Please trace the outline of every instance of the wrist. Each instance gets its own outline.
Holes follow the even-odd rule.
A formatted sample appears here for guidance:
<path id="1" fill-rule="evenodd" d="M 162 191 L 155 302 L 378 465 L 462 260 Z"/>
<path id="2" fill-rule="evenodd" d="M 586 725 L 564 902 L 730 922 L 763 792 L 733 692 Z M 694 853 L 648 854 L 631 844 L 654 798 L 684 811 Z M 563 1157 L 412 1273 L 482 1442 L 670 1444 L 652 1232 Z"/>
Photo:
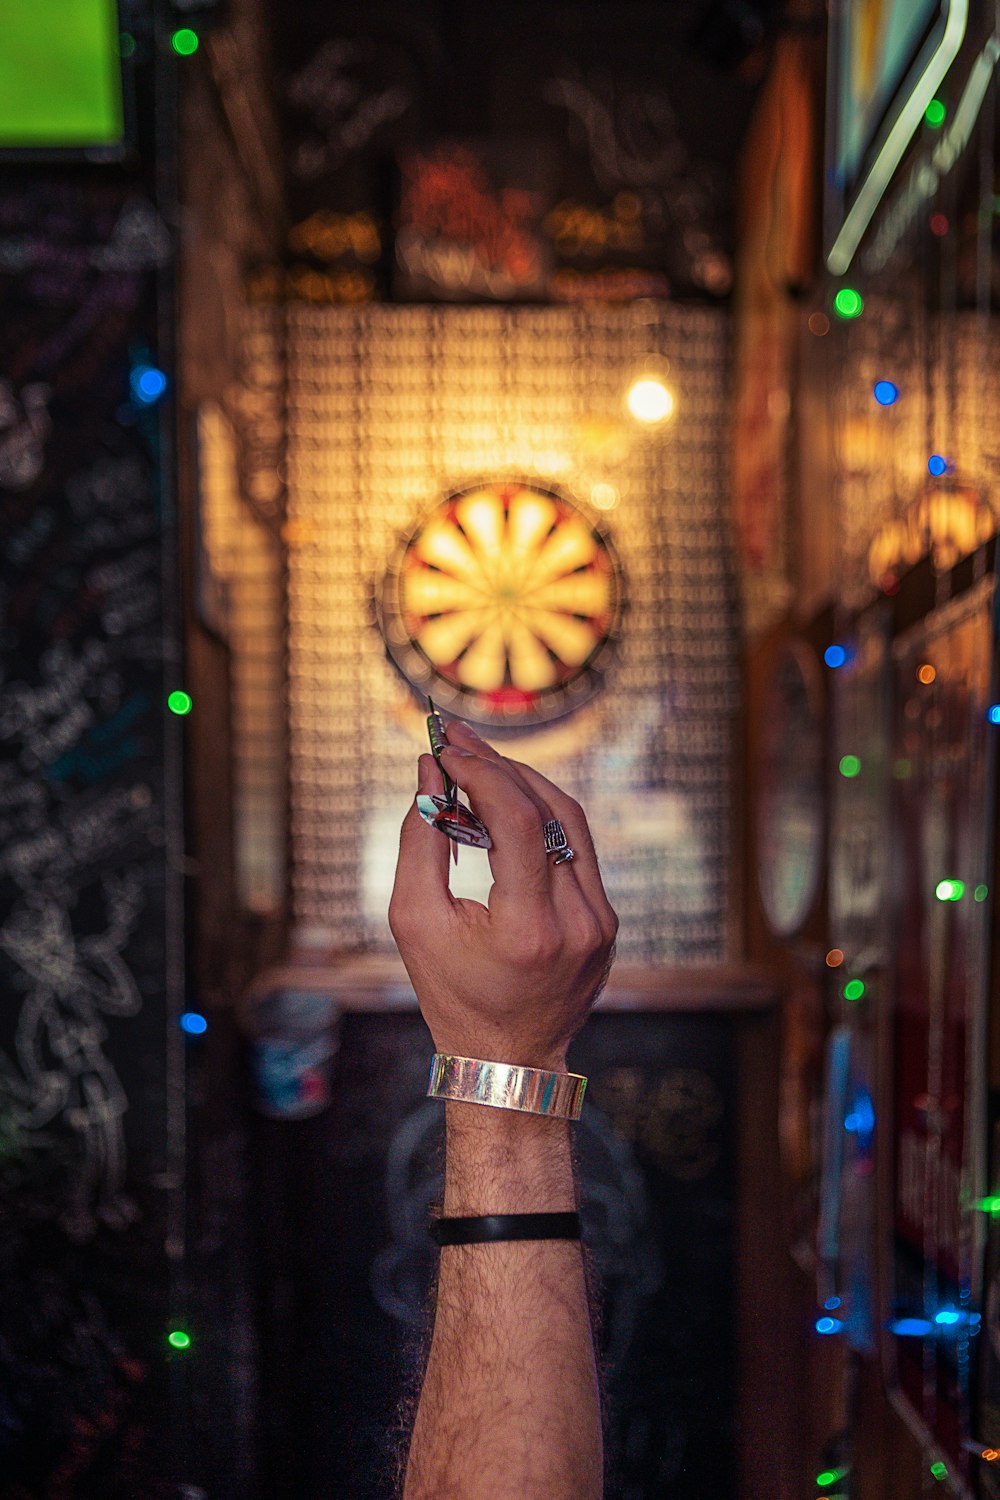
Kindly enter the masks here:
<path id="1" fill-rule="evenodd" d="M 567 1047 L 563 1045 L 514 1040 L 500 1036 L 489 1037 L 477 1031 L 475 1039 L 455 1038 L 447 1039 L 433 1032 L 435 1053 L 560 1073 L 567 1073 Z"/>
<path id="2" fill-rule="evenodd" d="M 571 1150 L 570 1123 L 565 1120 L 451 1101 L 445 1103 L 446 1143 L 444 1210 L 446 1216 L 571 1211 L 578 1206 Z"/>

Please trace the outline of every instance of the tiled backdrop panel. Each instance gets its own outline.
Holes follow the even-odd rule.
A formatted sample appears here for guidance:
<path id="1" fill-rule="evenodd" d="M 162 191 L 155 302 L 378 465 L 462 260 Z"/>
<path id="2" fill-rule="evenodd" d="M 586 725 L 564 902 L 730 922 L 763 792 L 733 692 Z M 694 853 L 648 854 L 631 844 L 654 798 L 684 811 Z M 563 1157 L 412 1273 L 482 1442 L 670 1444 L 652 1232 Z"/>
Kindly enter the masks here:
<path id="1" fill-rule="evenodd" d="M 626 308 L 498 310 L 376 306 L 348 310 L 294 305 L 283 315 L 253 315 L 257 357 L 267 358 L 266 341 L 286 339 L 289 365 L 288 446 L 289 631 L 294 915 L 301 941 L 390 952 L 385 912 L 402 816 L 414 792 L 415 755 L 423 745 L 423 711 L 387 659 L 374 621 L 373 600 L 394 544 L 451 485 L 483 475 L 513 474 L 557 483 L 608 526 L 624 568 L 628 602 L 619 656 L 599 697 L 565 721 L 511 740 L 512 753 L 532 761 L 583 800 L 594 828 L 609 893 L 621 916 L 620 955 L 634 962 L 716 962 L 725 956 L 731 833 L 732 722 L 737 699 L 737 619 L 724 476 L 728 348 L 724 313 L 642 303 Z M 677 412 L 661 429 L 641 429 L 624 414 L 622 394 L 650 354 L 666 359 Z M 484 855 L 462 851 L 459 888 L 482 894 L 488 881 Z"/>

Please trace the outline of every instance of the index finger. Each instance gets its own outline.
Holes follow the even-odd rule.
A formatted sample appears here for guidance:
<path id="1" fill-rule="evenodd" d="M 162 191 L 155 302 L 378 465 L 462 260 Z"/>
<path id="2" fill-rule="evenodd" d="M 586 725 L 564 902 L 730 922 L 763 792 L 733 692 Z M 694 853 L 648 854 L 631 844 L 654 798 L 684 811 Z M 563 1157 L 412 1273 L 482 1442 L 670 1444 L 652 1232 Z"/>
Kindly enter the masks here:
<path id="1" fill-rule="evenodd" d="M 497 895 L 505 899 L 516 899 L 548 903 L 550 896 L 549 871 L 545 849 L 542 817 L 536 805 L 503 766 L 471 751 L 450 745 L 440 752 L 448 774 L 465 790 L 476 812 L 489 829 L 492 845 L 489 855 Z"/>

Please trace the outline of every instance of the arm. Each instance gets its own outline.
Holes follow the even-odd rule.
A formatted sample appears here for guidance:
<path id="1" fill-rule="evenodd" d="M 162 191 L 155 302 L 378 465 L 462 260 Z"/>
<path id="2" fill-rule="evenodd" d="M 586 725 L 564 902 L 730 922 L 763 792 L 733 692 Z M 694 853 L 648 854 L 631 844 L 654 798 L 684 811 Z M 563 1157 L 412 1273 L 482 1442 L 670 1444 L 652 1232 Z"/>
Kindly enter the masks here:
<path id="1" fill-rule="evenodd" d="M 462 725 L 448 726 L 453 747 L 444 752 L 447 771 L 464 786 L 492 833 L 494 882 L 489 908 L 451 898 L 447 888 L 448 842 L 411 810 L 404 826 L 390 921 L 438 1051 L 566 1072 L 567 1043 L 581 1026 L 607 971 L 618 920 L 606 901 L 582 809 L 538 773 L 504 760 Z M 534 1500 L 600 1500 L 603 1466 L 599 1397 L 583 1262 L 579 1244 L 567 1240 L 445 1246 L 441 1252 L 434 1332 L 406 1472 L 405 1500 L 491 1500 L 500 1492 Z M 445 1216 L 563 1211 L 577 1207 L 570 1146 L 571 1125 L 567 1121 L 451 1101 L 446 1108 Z M 545 857 L 541 823 L 560 817 L 577 858 L 556 868 Z M 440 781 L 432 758 L 420 761 L 420 790 L 439 791 Z"/>

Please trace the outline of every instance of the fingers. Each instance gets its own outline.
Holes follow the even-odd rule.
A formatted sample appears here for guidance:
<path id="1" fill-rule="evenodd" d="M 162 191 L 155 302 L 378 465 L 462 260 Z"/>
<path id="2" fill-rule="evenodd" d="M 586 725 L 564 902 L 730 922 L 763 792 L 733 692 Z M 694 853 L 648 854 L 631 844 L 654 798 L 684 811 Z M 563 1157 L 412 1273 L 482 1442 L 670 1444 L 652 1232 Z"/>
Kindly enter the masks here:
<path id="1" fill-rule="evenodd" d="M 478 748 L 480 753 L 494 759 L 509 770 L 537 804 L 547 809 L 544 816 L 558 819 L 563 825 L 569 844 L 575 855 L 571 869 L 606 938 L 611 941 L 618 929 L 618 919 L 605 894 L 593 841 L 584 811 L 578 803 L 554 783 L 533 768 L 523 763 L 504 759 L 466 724 L 457 720 L 448 723 L 448 734 L 458 744 Z M 560 878 L 568 873 L 564 865 L 555 872 Z"/>
<path id="2" fill-rule="evenodd" d="M 450 842 L 439 831 L 425 823 L 413 802 L 402 824 L 395 880 L 389 908 L 390 928 L 396 937 L 433 918 L 434 911 L 443 912 L 450 909 L 452 903 L 448 887 Z M 441 796 L 443 789 L 440 774 L 432 756 L 421 755 L 418 764 L 418 791 Z"/>
<path id="3" fill-rule="evenodd" d="M 476 754 L 502 767 L 536 806 L 543 824 L 557 816 L 548 802 L 522 773 L 523 768 L 516 763 L 500 755 L 498 751 L 467 725 L 459 721 L 451 721 L 448 726 L 449 733 L 453 730 L 457 731 L 455 738 L 463 740 Z M 557 910 L 567 916 L 586 899 L 574 871 L 574 862 L 567 861 L 560 867 L 557 878 L 552 877 L 553 865 L 549 861 L 550 880 L 549 885 L 550 897 Z M 541 832 L 539 836 L 544 842 L 544 836 Z"/>
<path id="4" fill-rule="evenodd" d="M 532 798 L 521 788 L 502 762 L 488 759 L 470 749 L 449 745 L 442 753 L 442 761 L 448 773 L 467 794 L 474 809 L 489 829 L 493 846 L 488 853 L 498 897 L 549 904 L 549 877 L 542 831 L 543 817 Z"/>

